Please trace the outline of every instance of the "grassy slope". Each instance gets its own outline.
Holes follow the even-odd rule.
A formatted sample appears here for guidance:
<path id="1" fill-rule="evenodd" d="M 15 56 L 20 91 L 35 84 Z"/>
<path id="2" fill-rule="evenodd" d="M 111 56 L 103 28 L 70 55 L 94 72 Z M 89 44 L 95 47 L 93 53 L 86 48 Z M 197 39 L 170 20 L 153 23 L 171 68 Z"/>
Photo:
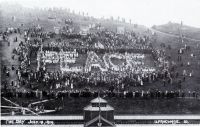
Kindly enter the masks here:
<path id="1" fill-rule="evenodd" d="M 163 32 L 170 33 L 177 35 L 179 35 L 180 24 L 176 23 L 173 23 L 169 22 L 168 24 L 160 25 L 155 27 L 155 29 L 156 29 Z M 200 28 L 190 27 L 192 26 L 183 25 L 182 27 L 182 31 L 183 35 L 187 37 L 196 39 L 200 39 Z"/>

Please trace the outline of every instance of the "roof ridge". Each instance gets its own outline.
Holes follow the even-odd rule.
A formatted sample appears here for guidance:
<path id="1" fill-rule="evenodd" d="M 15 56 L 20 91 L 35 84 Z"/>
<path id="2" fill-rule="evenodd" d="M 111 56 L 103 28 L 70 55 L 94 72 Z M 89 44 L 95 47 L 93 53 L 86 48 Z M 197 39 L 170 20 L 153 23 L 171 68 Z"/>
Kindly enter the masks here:
<path id="1" fill-rule="evenodd" d="M 106 103 L 108 102 L 104 99 L 100 97 L 97 97 L 95 98 L 90 101 L 91 103 L 94 102 L 100 102 L 98 101 L 102 102 L 106 102 Z"/>

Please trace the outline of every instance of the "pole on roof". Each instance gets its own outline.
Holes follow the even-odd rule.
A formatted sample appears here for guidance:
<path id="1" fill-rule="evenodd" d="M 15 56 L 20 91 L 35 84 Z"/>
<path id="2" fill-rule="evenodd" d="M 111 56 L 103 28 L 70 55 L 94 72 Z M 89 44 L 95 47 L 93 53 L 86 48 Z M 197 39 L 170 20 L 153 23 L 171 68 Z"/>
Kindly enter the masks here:
<path id="1" fill-rule="evenodd" d="M 180 40 L 182 44 L 183 42 L 183 35 L 182 30 L 183 24 L 182 20 L 180 25 L 179 32 L 179 38 L 182 40 Z"/>
<path id="2" fill-rule="evenodd" d="M 102 123 L 101 124 L 101 120 L 100 116 L 101 118 L 101 114 L 100 101 L 100 92 L 99 90 L 98 94 L 99 106 L 98 104 L 99 108 L 99 118 L 98 127 L 101 127 Z"/>

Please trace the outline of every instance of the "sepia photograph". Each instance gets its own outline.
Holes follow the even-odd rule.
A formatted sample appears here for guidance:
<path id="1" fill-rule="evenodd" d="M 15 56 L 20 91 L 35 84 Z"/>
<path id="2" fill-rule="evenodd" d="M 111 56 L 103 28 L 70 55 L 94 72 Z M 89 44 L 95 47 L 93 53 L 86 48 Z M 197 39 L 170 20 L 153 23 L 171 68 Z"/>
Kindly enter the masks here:
<path id="1" fill-rule="evenodd" d="M 47 127 L 51 126 L 60 127 L 113 127 L 170 126 L 174 125 L 185 126 L 191 125 L 196 126 L 200 125 L 200 0 L 0 0 L 0 72 L 1 106 L 0 114 L 2 127 L 19 127 L 36 126 Z"/>

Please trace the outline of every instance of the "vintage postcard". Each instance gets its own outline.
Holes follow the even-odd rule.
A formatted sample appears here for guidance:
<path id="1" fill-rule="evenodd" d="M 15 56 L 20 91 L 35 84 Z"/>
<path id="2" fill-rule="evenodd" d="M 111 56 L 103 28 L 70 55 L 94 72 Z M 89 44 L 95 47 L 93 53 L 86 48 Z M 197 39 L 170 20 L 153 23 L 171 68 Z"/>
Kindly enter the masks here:
<path id="1" fill-rule="evenodd" d="M 200 0 L 0 0 L 0 68 L 1 72 L 0 76 L 1 100 L 1 126 L 22 126 L 55 126 L 59 127 L 63 126 L 68 127 L 96 127 L 157 126 L 169 126 L 173 125 L 186 126 L 190 125 L 199 126 L 200 122 Z"/>

